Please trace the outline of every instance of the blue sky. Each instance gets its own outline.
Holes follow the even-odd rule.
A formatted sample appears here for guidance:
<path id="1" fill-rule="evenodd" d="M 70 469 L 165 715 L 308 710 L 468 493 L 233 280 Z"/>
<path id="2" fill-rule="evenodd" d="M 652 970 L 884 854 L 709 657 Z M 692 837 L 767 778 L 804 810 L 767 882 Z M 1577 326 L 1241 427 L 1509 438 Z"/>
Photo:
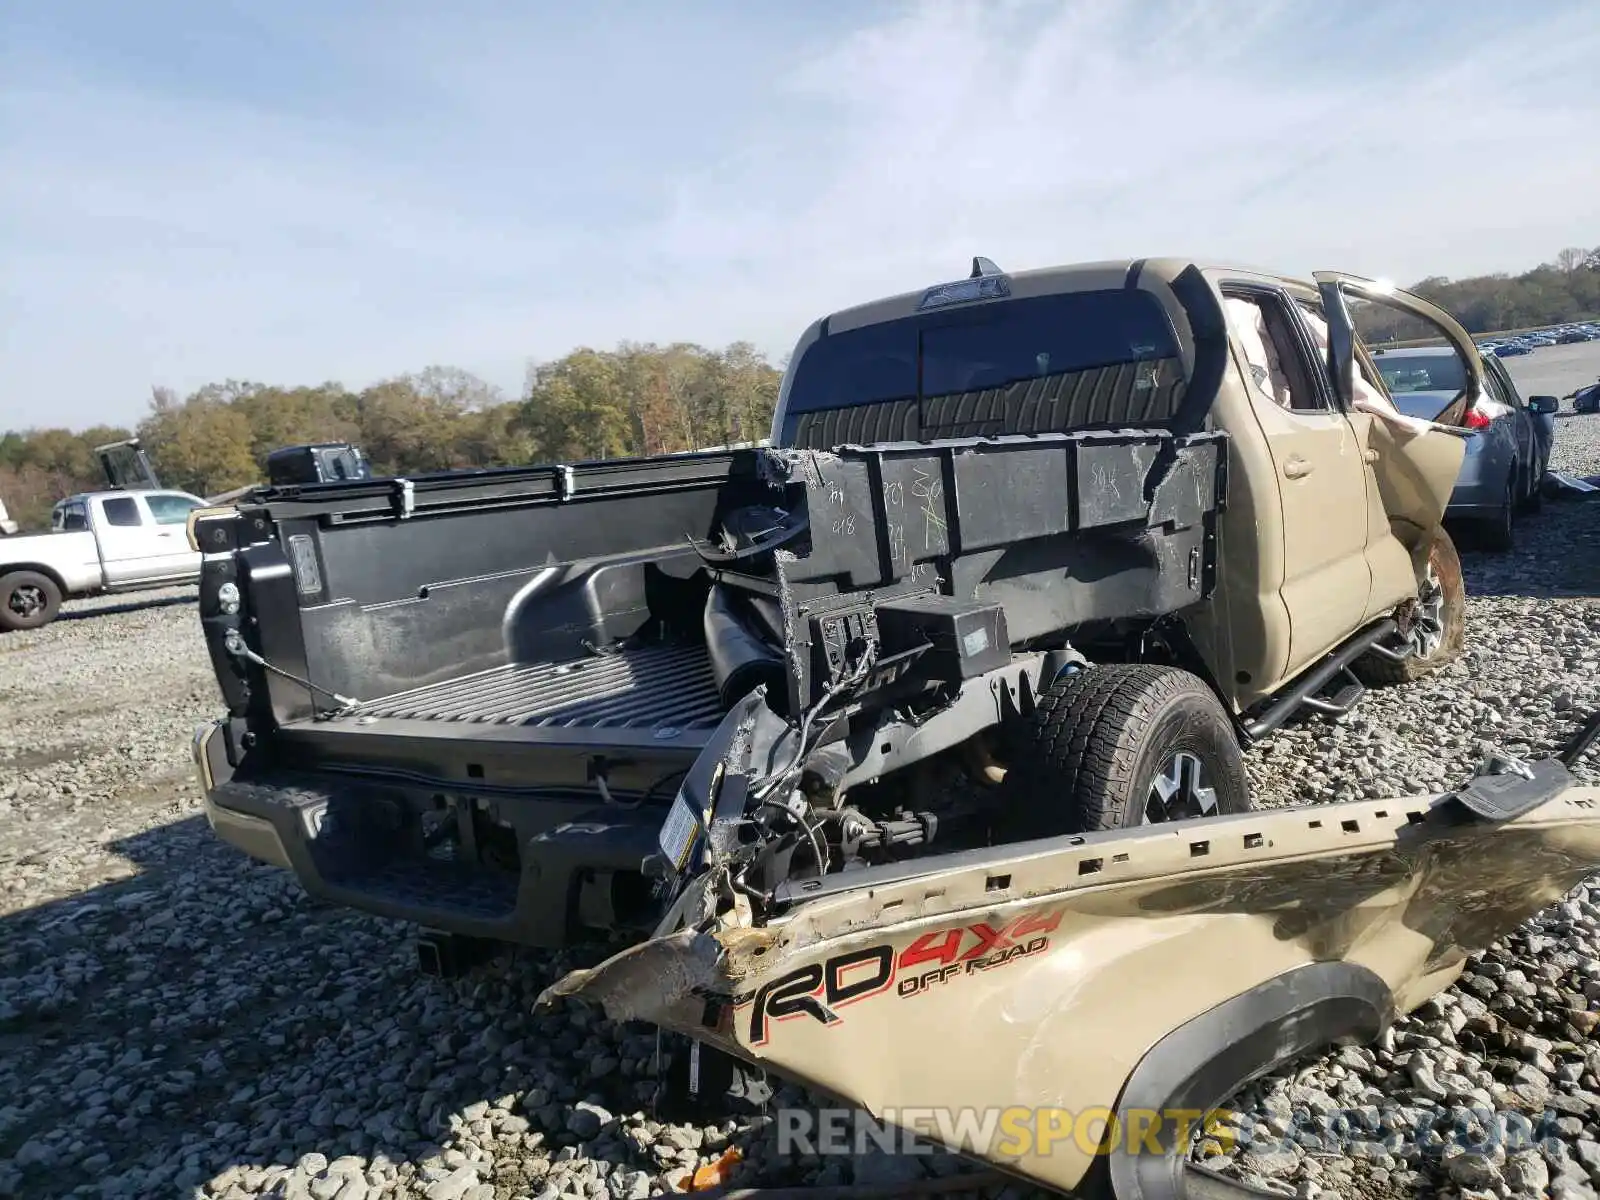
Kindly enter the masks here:
<path id="1" fill-rule="evenodd" d="M 1127 255 L 1194 254 L 1302 271 L 1330 266 L 1399 279 L 1521 269 L 1569 245 L 1600 245 L 1599 25 L 1589 0 L 1534 5 L 1164 0 L 893 4 L 851 0 L 335 4 L 64 0 L 6 7 L 0 18 L 0 427 L 137 421 L 155 384 L 186 392 L 209 380 L 364 384 L 435 363 L 467 367 L 515 394 L 529 361 L 623 340 L 751 341 L 778 357 L 820 312 L 958 275 L 976 252 L 1013 267 Z"/>

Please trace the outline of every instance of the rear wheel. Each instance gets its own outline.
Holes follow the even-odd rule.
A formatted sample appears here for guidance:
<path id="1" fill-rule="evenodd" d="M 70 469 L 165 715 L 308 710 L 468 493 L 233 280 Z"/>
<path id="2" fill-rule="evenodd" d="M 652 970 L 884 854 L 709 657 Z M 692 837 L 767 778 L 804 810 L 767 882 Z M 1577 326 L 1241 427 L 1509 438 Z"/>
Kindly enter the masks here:
<path id="1" fill-rule="evenodd" d="M 1189 672 L 1166 666 L 1113 664 L 1085 669 L 1060 677 L 1042 691 L 1034 713 L 1012 741 L 1013 757 L 1002 787 L 1003 814 L 998 831 L 1005 840 L 1020 840 L 1249 811 L 1249 791 L 1238 738 L 1224 709 L 1203 681 Z"/>
<path id="2" fill-rule="evenodd" d="M 1460 560 L 1454 544 L 1443 528 L 1436 528 L 1430 540 L 1428 555 L 1418 586 L 1418 598 L 1405 627 L 1409 654 L 1401 663 L 1372 654 L 1362 656 L 1351 665 L 1360 680 L 1370 685 L 1395 684 L 1413 681 L 1455 659 L 1464 641 L 1466 596 Z"/>
<path id="3" fill-rule="evenodd" d="M 49 623 L 57 615 L 62 597 L 58 586 L 47 576 L 32 571 L 17 571 L 0 576 L 0 630 L 19 631 L 37 628 Z"/>

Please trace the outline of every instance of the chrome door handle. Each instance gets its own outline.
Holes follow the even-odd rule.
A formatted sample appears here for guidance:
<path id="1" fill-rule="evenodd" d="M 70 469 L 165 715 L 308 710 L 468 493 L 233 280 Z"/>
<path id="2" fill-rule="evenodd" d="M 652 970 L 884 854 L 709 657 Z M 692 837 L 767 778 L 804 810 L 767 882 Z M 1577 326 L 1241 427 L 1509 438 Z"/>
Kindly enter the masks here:
<path id="1" fill-rule="evenodd" d="M 1283 473 L 1287 478 L 1296 479 L 1301 478 L 1309 474 L 1313 468 L 1312 463 L 1300 457 L 1294 457 L 1287 460 L 1283 467 Z"/>

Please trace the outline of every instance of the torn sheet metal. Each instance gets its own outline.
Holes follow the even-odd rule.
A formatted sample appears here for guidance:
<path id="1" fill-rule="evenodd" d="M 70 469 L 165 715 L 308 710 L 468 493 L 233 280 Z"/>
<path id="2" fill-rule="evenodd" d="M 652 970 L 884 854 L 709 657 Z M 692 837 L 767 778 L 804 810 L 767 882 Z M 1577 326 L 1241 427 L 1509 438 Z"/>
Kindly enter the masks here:
<path id="1" fill-rule="evenodd" d="M 1542 493 L 1547 497 L 1554 499 L 1586 499 L 1600 492 L 1600 477 L 1580 478 L 1568 474 L 1552 471 L 1546 473 L 1541 486 Z"/>
<path id="2" fill-rule="evenodd" d="M 613 1018 L 649 1020 L 863 1106 L 881 1121 L 905 1124 L 909 1112 L 952 1114 L 913 1130 L 1053 1189 L 1146 1173 L 1142 1149 L 1075 1138 L 1012 1140 L 1011 1151 L 981 1137 L 984 1114 L 1008 1114 L 1013 1129 L 1044 1113 L 1136 1119 L 1129 1096 L 1222 1104 L 1248 1077 L 1334 1039 L 1369 1037 L 1455 980 L 1466 959 L 1560 897 L 1600 866 L 1600 791 L 1565 783 L 1551 796 L 1547 769 L 1537 780 L 1543 800 L 1506 796 L 1487 820 L 1452 796 L 1309 806 L 995 848 L 919 873 L 903 865 L 862 870 L 843 890 L 800 902 L 762 930 L 725 916 L 721 928 L 671 931 L 554 985 L 542 1000 L 568 996 L 599 1002 Z M 1197 1035 L 1220 1019 L 1230 1036 Z"/>

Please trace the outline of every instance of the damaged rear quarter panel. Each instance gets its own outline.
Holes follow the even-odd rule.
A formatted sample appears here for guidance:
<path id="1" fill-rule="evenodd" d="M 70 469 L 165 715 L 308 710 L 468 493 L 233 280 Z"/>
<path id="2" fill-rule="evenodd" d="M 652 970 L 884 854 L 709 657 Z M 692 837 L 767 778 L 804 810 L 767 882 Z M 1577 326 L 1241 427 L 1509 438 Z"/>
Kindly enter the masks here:
<path id="1" fill-rule="evenodd" d="M 1569 890 L 1600 865 L 1600 790 L 1569 789 L 1510 823 L 1468 822 L 1452 801 L 1390 800 L 1256 813 L 995 850 L 982 862 L 877 885 L 868 871 L 849 893 L 802 904 L 767 929 L 727 928 L 713 935 L 683 931 L 644 943 L 552 989 L 601 1002 L 612 1016 L 644 1019 L 681 1031 L 892 1119 L 905 1109 L 1115 1108 L 1127 1078 L 1153 1044 L 1193 1017 L 1311 962 L 1343 961 L 1374 973 L 1388 989 L 1391 1016 L 1407 1011 L 1454 980 L 1466 959 Z M 1095 1160 L 1071 1139 L 1063 1139 L 1047 1155 L 1030 1154 L 998 1164 L 1054 1188 L 1073 1188 Z"/>

